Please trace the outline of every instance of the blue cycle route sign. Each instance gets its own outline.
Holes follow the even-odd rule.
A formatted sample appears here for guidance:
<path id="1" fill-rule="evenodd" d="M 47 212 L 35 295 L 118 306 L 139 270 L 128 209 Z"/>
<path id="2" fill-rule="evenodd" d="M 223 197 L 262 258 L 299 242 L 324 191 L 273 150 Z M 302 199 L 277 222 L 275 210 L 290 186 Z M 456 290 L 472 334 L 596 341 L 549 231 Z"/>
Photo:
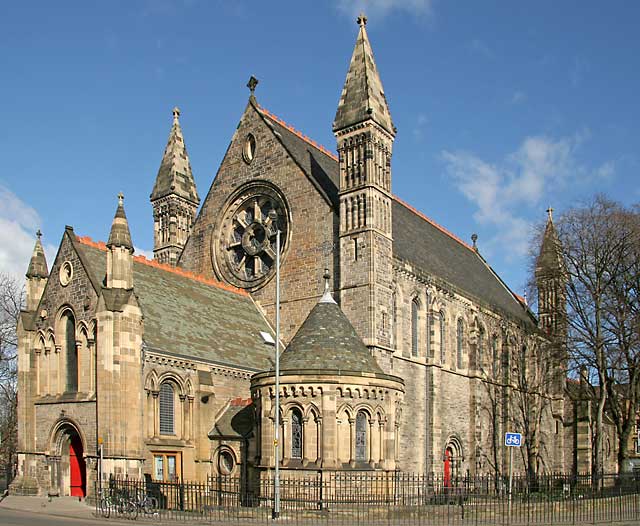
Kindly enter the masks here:
<path id="1" fill-rule="evenodd" d="M 505 432 L 505 446 L 510 447 L 522 447 L 522 433 L 517 433 Z"/>

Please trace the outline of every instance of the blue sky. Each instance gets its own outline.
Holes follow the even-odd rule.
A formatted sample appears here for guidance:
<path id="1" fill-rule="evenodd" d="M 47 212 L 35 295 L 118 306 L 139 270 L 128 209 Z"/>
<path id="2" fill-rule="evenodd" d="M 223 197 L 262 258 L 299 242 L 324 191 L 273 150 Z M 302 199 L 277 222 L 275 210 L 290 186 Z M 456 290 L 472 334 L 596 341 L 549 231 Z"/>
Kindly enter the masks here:
<path id="1" fill-rule="evenodd" d="M 548 205 L 560 212 L 600 191 L 627 204 L 639 202 L 640 76 L 638 68 L 640 3 L 627 1 L 447 2 L 443 0 L 299 1 L 133 0 L 106 2 L 4 2 L 0 24 L 0 99 L 3 103 L 0 131 L 0 271 L 24 274 L 37 228 L 42 228 L 50 261 L 67 223 L 80 234 L 106 240 L 119 191 L 123 191 L 135 246 L 145 253 L 152 250 L 152 210 L 148 200 L 171 125 L 171 109 L 177 104 L 182 110 L 181 122 L 200 196 L 205 196 L 248 99 L 247 80 L 253 73 L 260 81 L 256 93 L 259 103 L 314 139 L 335 151 L 331 125 L 357 33 L 355 15 L 364 4 L 369 20 L 367 27 L 398 134 L 393 151 L 393 192 L 465 240 L 477 231 L 480 250 L 516 293 L 523 290 L 532 225 L 544 219 Z"/>

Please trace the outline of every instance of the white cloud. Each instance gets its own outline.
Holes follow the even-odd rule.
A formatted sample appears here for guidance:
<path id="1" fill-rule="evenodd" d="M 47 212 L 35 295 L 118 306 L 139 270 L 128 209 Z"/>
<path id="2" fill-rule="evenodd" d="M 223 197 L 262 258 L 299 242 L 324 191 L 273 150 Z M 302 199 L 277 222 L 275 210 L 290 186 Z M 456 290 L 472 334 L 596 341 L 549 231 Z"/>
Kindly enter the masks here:
<path id="1" fill-rule="evenodd" d="M 610 161 L 595 169 L 589 169 L 579 162 L 577 151 L 590 134 L 587 130 L 568 137 L 556 139 L 545 136 L 527 136 L 517 149 L 496 163 L 489 163 L 473 153 L 443 151 L 441 156 L 446 166 L 446 172 L 463 195 L 478 207 L 473 218 L 480 224 L 493 227 L 497 234 L 482 245 L 490 250 L 494 247 L 513 257 L 526 256 L 532 223 L 527 217 L 527 213 L 539 206 L 543 200 L 549 198 L 569 184 L 584 184 L 594 178 L 612 177 L 615 171 L 615 164 Z"/>
<path id="2" fill-rule="evenodd" d="M 526 93 L 525 93 L 521 91 L 515 91 L 510 99 L 510 103 L 514 105 L 522 103 L 526 101 L 527 97 Z"/>
<path id="3" fill-rule="evenodd" d="M 134 255 L 140 256 L 144 256 L 145 258 L 149 260 L 153 260 L 153 252 L 154 251 L 150 250 L 143 249 L 134 245 Z"/>
<path id="4" fill-rule="evenodd" d="M 469 49 L 473 52 L 481 55 L 486 58 L 491 59 L 495 58 L 495 54 L 488 44 L 482 40 L 478 39 L 473 39 L 469 45 Z"/>
<path id="5" fill-rule="evenodd" d="M 377 18 L 381 18 L 393 11 L 402 11 L 417 15 L 431 15 L 433 7 L 433 0 L 335 0 L 338 8 L 341 12 L 351 17 L 356 17 L 359 13 L 364 12 L 367 16 L 371 16 Z"/>
<path id="6" fill-rule="evenodd" d="M 0 210 L 0 272 L 7 273 L 21 280 L 26 273 L 35 242 L 35 234 L 41 223 L 41 220 L 36 210 L 24 202 L 7 188 L 0 184 L 0 202 L 4 205 Z M 43 243 L 48 264 L 51 265 L 56 249 L 54 245 Z"/>

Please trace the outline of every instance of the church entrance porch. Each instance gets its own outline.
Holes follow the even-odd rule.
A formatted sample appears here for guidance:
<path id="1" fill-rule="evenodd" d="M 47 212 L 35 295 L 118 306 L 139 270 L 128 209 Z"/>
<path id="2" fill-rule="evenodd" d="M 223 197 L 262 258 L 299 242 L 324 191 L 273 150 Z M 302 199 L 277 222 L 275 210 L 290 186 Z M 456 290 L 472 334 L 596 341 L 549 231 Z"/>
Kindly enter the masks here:
<path id="1" fill-rule="evenodd" d="M 85 455 L 85 450 L 82 438 L 77 428 L 69 422 L 63 422 L 57 426 L 54 432 L 53 450 L 56 454 L 49 459 L 51 474 L 51 493 L 63 496 L 86 497 L 87 493 L 87 473 Z"/>

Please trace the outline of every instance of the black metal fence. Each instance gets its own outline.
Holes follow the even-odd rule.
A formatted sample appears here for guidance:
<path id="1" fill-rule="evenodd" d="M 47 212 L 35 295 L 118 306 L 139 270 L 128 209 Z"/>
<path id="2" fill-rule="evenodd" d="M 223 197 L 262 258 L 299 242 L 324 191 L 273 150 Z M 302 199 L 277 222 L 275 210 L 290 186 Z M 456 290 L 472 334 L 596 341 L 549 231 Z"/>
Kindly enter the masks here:
<path id="1" fill-rule="evenodd" d="M 616 521 L 640 521 L 640 479 L 633 476 L 605 475 L 595 479 L 590 476 L 543 475 L 534 479 L 523 476 L 514 476 L 510 495 L 508 478 L 487 476 L 460 478 L 452 482 L 441 477 L 394 472 L 384 473 L 370 473 L 319 472 L 313 475 L 297 476 L 287 473 L 280 482 L 280 516 L 276 522 L 285 524 L 368 525 L 398 524 L 409 525 L 537 525 L 610 523 Z M 169 482 L 110 478 L 99 490 L 96 511 L 104 516 L 157 520 L 181 520 L 208 523 L 271 523 L 274 503 L 274 483 L 271 477 L 250 481 L 229 477 L 214 477 L 203 483 Z"/>

